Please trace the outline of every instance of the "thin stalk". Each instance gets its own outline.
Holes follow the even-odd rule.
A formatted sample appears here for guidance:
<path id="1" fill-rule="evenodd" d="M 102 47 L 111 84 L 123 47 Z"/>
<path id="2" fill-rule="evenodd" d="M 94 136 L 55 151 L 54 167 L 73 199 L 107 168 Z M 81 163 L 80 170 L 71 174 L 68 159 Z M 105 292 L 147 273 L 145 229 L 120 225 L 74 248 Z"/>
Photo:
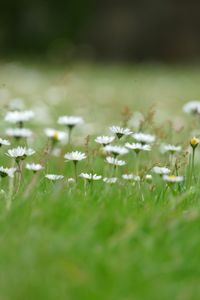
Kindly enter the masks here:
<path id="1" fill-rule="evenodd" d="M 77 169 L 77 161 L 74 161 L 74 172 L 75 178 L 76 184 L 78 180 Z"/>
<path id="2" fill-rule="evenodd" d="M 6 208 L 9 210 L 11 206 L 12 202 L 13 195 L 14 183 L 14 177 L 9 177 L 8 190 L 8 195 L 6 204 Z M 13 168 L 15 164 L 14 159 L 12 162 L 11 168 Z"/>
<path id="3" fill-rule="evenodd" d="M 21 162 L 17 162 L 18 170 L 17 170 L 19 175 L 18 176 L 18 182 L 17 184 L 16 195 L 19 191 L 22 178 L 22 166 Z"/>
<path id="4" fill-rule="evenodd" d="M 71 143 L 72 129 L 72 127 L 69 126 L 68 129 L 68 144 L 70 147 Z"/>

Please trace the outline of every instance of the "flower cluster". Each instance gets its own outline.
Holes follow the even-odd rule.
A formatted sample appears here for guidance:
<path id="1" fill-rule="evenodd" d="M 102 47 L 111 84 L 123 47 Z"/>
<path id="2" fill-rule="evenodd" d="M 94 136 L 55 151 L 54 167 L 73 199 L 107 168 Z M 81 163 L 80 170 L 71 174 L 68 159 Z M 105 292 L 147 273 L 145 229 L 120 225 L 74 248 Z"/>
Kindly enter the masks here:
<path id="1" fill-rule="evenodd" d="M 76 139 L 76 126 L 82 126 L 83 131 L 85 124 L 83 118 L 79 116 L 69 116 L 65 115 L 57 118 L 57 126 L 43 128 L 38 136 L 36 131 L 24 127 L 25 123 L 33 119 L 35 115 L 32 110 L 27 110 L 21 111 L 16 110 L 7 112 L 4 119 L 6 122 L 14 124 L 12 128 L 5 129 L 5 136 L 0 137 L 0 149 L 6 154 L 5 161 L 12 161 L 8 167 L 0 166 L 0 177 L 15 181 L 16 185 L 20 183 L 22 172 L 27 172 L 27 176 L 37 178 L 41 175 L 45 182 L 53 181 L 52 187 L 58 184 L 55 182 L 61 182 L 60 186 L 67 184 L 70 189 L 77 184 L 84 182 L 84 186 L 90 186 L 97 185 L 101 183 L 109 188 L 109 186 L 115 184 L 119 186 L 130 186 L 130 192 L 134 195 L 136 187 L 141 192 L 142 186 L 151 191 L 155 190 L 157 182 L 162 182 L 162 185 L 172 191 L 179 192 L 183 190 L 188 183 L 195 182 L 195 155 L 197 147 L 200 142 L 198 135 L 191 137 L 186 144 L 182 143 L 178 140 L 179 143 L 173 143 L 164 139 L 153 126 L 147 131 L 141 129 L 134 132 L 134 128 L 128 125 L 123 127 L 119 125 L 109 127 L 101 135 L 83 138 Z M 193 101 L 184 105 L 183 109 L 186 113 L 200 115 L 200 101 Z M 40 142 L 40 146 L 36 152 L 37 144 L 37 137 Z M 35 161 L 29 161 L 33 156 L 36 157 Z M 73 132 L 73 141 L 70 139 Z M 16 176 L 18 179 L 14 180 Z"/>

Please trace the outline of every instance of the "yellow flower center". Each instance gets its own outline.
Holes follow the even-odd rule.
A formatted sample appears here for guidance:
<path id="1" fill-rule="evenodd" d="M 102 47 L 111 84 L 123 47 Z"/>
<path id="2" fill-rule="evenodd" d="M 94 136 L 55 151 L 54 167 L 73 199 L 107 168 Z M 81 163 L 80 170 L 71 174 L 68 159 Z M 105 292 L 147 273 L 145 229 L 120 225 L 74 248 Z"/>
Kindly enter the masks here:
<path id="1" fill-rule="evenodd" d="M 173 180 L 177 178 L 176 177 L 175 175 L 169 175 L 168 178 Z"/>
<path id="2" fill-rule="evenodd" d="M 190 143 L 193 148 L 194 147 L 198 145 L 200 141 L 198 138 L 194 137 L 190 140 Z"/>
<path id="3" fill-rule="evenodd" d="M 59 136 L 58 132 L 55 132 L 53 136 L 53 138 L 56 142 L 57 141 L 59 140 Z"/>

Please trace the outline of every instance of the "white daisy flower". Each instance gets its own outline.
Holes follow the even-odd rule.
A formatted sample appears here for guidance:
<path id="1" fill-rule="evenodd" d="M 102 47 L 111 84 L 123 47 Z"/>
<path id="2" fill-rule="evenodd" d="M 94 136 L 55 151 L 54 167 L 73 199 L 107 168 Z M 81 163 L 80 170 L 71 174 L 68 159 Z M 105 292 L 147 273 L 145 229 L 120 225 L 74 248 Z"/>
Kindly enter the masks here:
<path id="1" fill-rule="evenodd" d="M 163 177 L 163 181 L 164 180 L 170 183 L 178 183 L 184 181 L 184 177 L 182 176 L 168 175 L 164 175 Z"/>
<path id="2" fill-rule="evenodd" d="M 15 159 L 18 163 L 20 160 L 24 160 L 27 156 L 30 156 L 36 153 L 35 152 L 34 150 L 30 148 L 22 147 L 18 146 L 17 148 L 9 149 L 7 153 L 5 154 L 8 156 Z"/>
<path id="3" fill-rule="evenodd" d="M 93 181 L 99 180 L 103 177 L 102 176 L 90 173 L 89 174 L 87 173 L 82 173 L 78 176 L 88 180 L 89 181 L 95 180 Z"/>
<path id="4" fill-rule="evenodd" d="M 28 121 L 34 117 L 34 112 L 29 110 L 25 111 L 11 111 L 7 113 L 5 117 L 5 121 L 9 122 L 10 123 L 22 123 L 26 121 Z"/>
<path id="5" fill-rule="evenodd" d="M 115 166 L 122 166 L 126 164 L 126 162 L 122 160 L 119 160 L 113 157 L 109 157 L 111 156 L 107 157 L 106 156 L 106 161 L 110 164 L 114 165 Z"/>
<path id="6" fill-rule="evenodd" d="M 194 100 L 195 101 L 190 101 L 186 103 L 183 107 L 183 111 L 186 113 L 191 114 L 200 114 L 200 101 Z"/>
<path id="7" fill-rule="evenodd" d="M 124 180 L 133 181 L 131 180 L 136 181 L 138 181 L 136 182 L 140 181 L 140 176 L 132 174 L 123 174 L 122 177 Z"/>
<path id="8" fill-rule="evenodd" d="M 82 124 L 84 123 L 83 118 L 78 116 L 61 116 L 60 118 L 59 116 L 58 123 L 58 124 L 62 125 L 66 125 L 68 127 L 72 129 L 73 127 L 77 125 Z"/>
<path id="9" fill-rule="evenodd" d="M 98 136 L 95 140 L 95 142 L 103 145 L 104 146 L 108 145 L 109 144 L 114 141 L 115 137 L 113 136 Z"/>
<path id="10" fill-rule="evenodd" d="M 45 177 L 46 178 L 52 181 L 56 181 L 59 180 L 64 179 L 64 176 L 62 175 L 50 174 L 46 174 Z"/>
<path id="11" fill-rule="evenodd" d="M 151 181 L 152 183 L 152 175 L 150 174 L 146 174 L 145 177 L 146 181 L 150 183 Z"/>
<path id="12" fill-rule="evenodd" d="M 161 154 L 162 153 L 170 152 L 170 154 L 173 154 L 177 152 L 180 152 L 182 148 L 180 147 L 182 146 L 177 146 L 169 144 L 162 144 L 160 147 Z"/>
<path id="13" fill-rule="evenodd" d="M 8 140 L 0 138 L 0 147 L 3 146 L 10 146 L 11 144 Z"/>
<path id="14" fill-rule="evenodd" d="M 110 131 L 114 133 L 119 139 L 125 135 L 126 136 L 130 135 L 133 133 L 129 130 L 131 129 L 125 128 L 123 128 L 119 126 L 112 126 L 108 129 L 110 129 Z"/>
<path id="15" fill-rule="evenodd" d="M 27 163 L 26 165 L 26 169 L 30 170 L 34 172 L 40 171 L 41 170 L 45 168 L 42 166 L 43 165 L 33 163 L 29 164 Z"/>
<path id="16" fill-rule="evenodd" d="M 140 131 L 139 133 L 135 133 L 131 136 L 138 142 L 144 144 L 149 144 L 155 142 L 156 137 L 154 135 L 142 133 Z"/>
<path id="17" fill-rule="evenodd" d="M 116 177 L 112 177 L 108 178 L 106 177 L 102 180 L 106 183 L 113 184 L 117 182 L 118 180 L 118 178 Z"/>
<path id="18" fill-rule="evenodd" d="M 75 179 L 71 177 L 67 179 L 67 182 L 70 183 L 75 183 Z"/>
<path id="19" fill-rule="evenodd" d="M 8 176 L 12 178 L 13 176 L 14 178 L 14 173 L 15 173 L 17 169 L 15 168 L 4 168 L 2 165 L 0 168 L 0 176 L 3 177 L 7 177 Z"/>
<path id="20" fill-rule="evenodd" d="M 31 130 L 24 128 L 8 128 L 6 131 L 6 135 L 10 137 L 13 137 L 17 139 L 22 138 L 27 138 L 31 137 L 33 133 L 32 132 Z"/>
<path id="21" fill-rule="evenodd" d="M 127 154 L 129 152 L 125 147 L 112 145 L 107 145 L 107 147 L 106 145 L 104 149 L 105 151 L 105 152 L 113 154 L 114 156 L 123 155 Z"/>
<path id="22" fill-rule="evenodd" d="M 54 129 L 50 128 L 46 128 L 44 131 L 46 136 L 51 139 L 51 140 L 55 142 L 60 141 L 62 141 L 67 139 L 67 135 L 66 132 L 61 131 Z"/>
<path id="23" fill-rule="evenodd" d="M 133 150 L 137 153 L 139 153 L 141 151 L 149 151 L 151 150 L 151 146 L 149 145 L 144 145 L 140 143 L 135 143 L 129 144 L 131 143 L 126 143 L 125 146 L 126 147 L 129 149 Z"/>
<path id="24" fill-rule="evenodd" d="M 168 167 L 162 167 L 156 166 L 152 168 L 152 171 L 157 174 L 162 175 L 166 175 L 170 173 L 170 169 L 166 168 Z"/>
<path id="25" fill-rule="evenodd" d="M 86 154 L 78 151 L 72 151 L 74 152 L 66 153 L 64 156 L 64 157 L 66 160 L 70 160 L 76 162 L 86 159 L 87 155 L 86 157 Z"/>

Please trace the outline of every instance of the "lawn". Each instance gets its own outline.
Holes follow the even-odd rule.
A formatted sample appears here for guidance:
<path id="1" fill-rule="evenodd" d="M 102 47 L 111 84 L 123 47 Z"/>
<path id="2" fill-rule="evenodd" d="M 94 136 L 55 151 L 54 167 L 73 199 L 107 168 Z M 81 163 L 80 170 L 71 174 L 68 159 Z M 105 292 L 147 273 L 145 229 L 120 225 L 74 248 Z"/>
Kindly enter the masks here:
<path id="1" fill-rule="evenodd" d="M 4 154 L 19 145 L 33 148 L 37 152 L 32 156 L 27 158 L 16 172 L 14 179 L 6 177 L 1 179 L 0 206 L 0 300 L 45 299 L 102 300 L 166 300 L 170 299 L 185 300 L 196 300 L 200 298 L 200 271 L 199 267 L 200 241 L 199 232 L 200 216 L 199 185 L 200 155 L 198 146 L 195 150 L 194 169 L 191 163 L 191 154 L 190 139 L 200 134 L 198 116 L 186 115 L 182 109 L 183 105 L 190 100 L 199 98 L 200 92 L 199 78 L 200 70 L 199 66 L 130 65 L 112 65 L 72 64 L 61 66 L 12 62 L 1 62 L 0 75 L 1 137 L 10 139 L 11 146 L 1 146 L 1 166 L 16 166 L 15 160 Z M 141 151 L 138 155 L 131 149 L 128 154 L 117 158 L 126 162 L 124 166 L 113 167 L 106 162 L 106 156 L 100 145 L 93 140 L 99 135 L 112 135 L 108 127 L 113 125 L 118 125 L 130 128 L 133 132 L 142 131 L 156 136 L 156 141 L 151 147 L 151 151 Z M 16 126 L 3 120 L 7 112 L 17 106 L 35 111 L 35 118 L 25 125 L 34 133 L 29 139 L 14 139 L 5 135 L 6 128 Z M 61 143 L 57 140 L 53 142 L 45 136 L 45 128 L 50 127 L 65 131 L 65 127 L 56 123 L 60 115 L 75 115 L 83 117 L 85 122 L 73 129 L 71 144 Z M 95 173 L 107 178 L 114 177 L 118 179 L 116 183 L 107 183 L 102 180 L 89 182 L 78 176 L 78 182 L 69 182 L 68 178 L 75 178 L 73 162 L 64 160 L 64 154 L 76 150 L 86 153 L 87 158 L 77 163 L 77 176 L 81 173 Z M 166 166 L 177 176 L 183 176 L 183 182 L 170 183 L 151 171 L 154 166 Z M 161 143 L 181 146 L 181 151 L 172 154 L 159 152 Z M 40 163 L 45 168 L 35 174 L 25 168 L 26 162 Z M 66 176 L 63 180 L 53 181 L 46 179 L 45 174 L 58 174 Z M 131 173 L 140 176 L 140 180 L 122 180 L 121 175 Z M 113 143 L 123 146 L 126 142 L 133 143 L 130 136 L 124 136 Z M 146 174 L 153 176 L 148 181 Z"/>

